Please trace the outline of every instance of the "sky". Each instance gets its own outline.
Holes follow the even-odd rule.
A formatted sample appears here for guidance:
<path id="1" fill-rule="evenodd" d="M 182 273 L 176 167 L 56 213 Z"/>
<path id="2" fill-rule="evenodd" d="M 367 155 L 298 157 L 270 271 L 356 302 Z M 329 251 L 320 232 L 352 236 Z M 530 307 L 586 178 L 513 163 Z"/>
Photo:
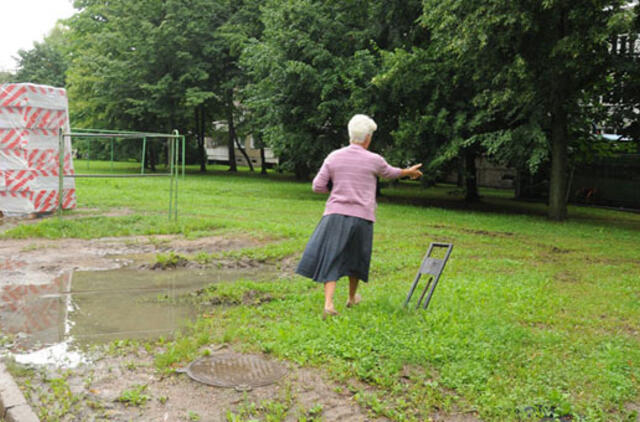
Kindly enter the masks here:
<path id="1" fill-rule="evenodd" d="M 16 56 L 19 49 L 31 49 L 35 41 L 41 42 L 54 26 L 57 20 L 71 16 L 74 12 L 72 5 L 72 0 L 0 0 L 0 71 L 15 71 L 16 63 L 12 56 Z"/>

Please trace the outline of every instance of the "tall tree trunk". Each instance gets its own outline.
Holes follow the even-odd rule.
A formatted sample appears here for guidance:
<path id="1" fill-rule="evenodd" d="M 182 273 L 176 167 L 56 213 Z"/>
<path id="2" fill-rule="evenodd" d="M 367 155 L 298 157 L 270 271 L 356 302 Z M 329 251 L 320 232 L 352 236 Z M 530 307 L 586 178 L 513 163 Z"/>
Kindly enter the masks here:
<path id="1" fill-rule="evenodd" d="M 260 150 L 261 168 L 261 174 L 266 176 L 267 172 L 267 168 L 266 161 L 264 144 L 263 144 L 261 135 L 257 134 L 255 139 Z"/>
<path id="2" fill-rule="evenodd" d="M 477 172 L 475 160 L 476 156 L 475 152 L 471 149 L 464 151 L 465 165 L 465 201 L 470 202 L 476 202 L 479 198 L 477 187 Z"/>
<path id="3" fill-rule="evenodd" d="M 521 199 L 524 197 L 523 192 L 523 188 L 524 180 L 523 180 L 526 174 L 524 170 L 520 169 L 517 169 L 515 178 L 514 183 L 514 198 L 517 199 Z"/>
<path id="4" fill-rule="evenodd" d="M 568 151 L 568 114 L 565 105 L 566 99 L 565 90 L 569 82 L 567 75 L 559 75 L 552 80 L 551 117 L 551 170 L 549 192 L 549 202 L 548 217 L 553 220 L 559 221 L 567 219 L 566 191 L 567 187 Z M 559 41 L 567 34 L 567 10 L 562 6 L 558 14 L 559 20 L 556 29 L 556 34 Z"/>
<path id="5" fill-rule="evenodd" d="M 236 136 L 235 140 L 239 150 L 242 154 L 247 162 L 251 172 L 255 171 L 252 163 L 248 155 L 245 150 L 245 148 L 241 145 L 239 141 Z"/>
<path id="6" fill-rule="evenodd" d="M 464 183 L 464 173 L 465 163 L 463 158 L 462 157 L 458 157 L 456 166 L 457 178 L 456 183 L 457 187 L 462 188 Z"/>
<path id="7" fill-rule="evenodd" d="M 226 108 L 228 127 L 228 149 L 229 167 L 228 171 L 233 172 L 237 172 L 237 168 L 235 154 L 235 145 L 234 145 L 236 136 L 235 131 L 233 116 L 233 95 L 231 90 L 227 90 L 227 103 Z"/>
<path id="8" fill-rule="evenodd" d="M 156 160 L 155 147 L 153 142 L 148 142 L 148 150 L 149 158 L 148 160 L 149 166 L 152 172 L 156 172 Z"/>
<path id="9" fill-rule="evenodd" d="M 553 220 L 561 221 L 567 218 L 567 207 L 566 200 L 568 157 L 567 120 L 567 114 L 563 107 L 559 104 L 560 100 L 558 97 L 551 117 L 551 172 L 549 192 L 549 202 L 548 217 Z"/>
<path id="10" fill-rule="evenodd" d="M 200 158 L 200 172 L 206 173 L 206 168 L 207 158 L 205 146 L 205 127 L 206 115 L 204 105 L 201 105 L 196 108 L 196 125 L 198 133 L 198 146 Z"/>

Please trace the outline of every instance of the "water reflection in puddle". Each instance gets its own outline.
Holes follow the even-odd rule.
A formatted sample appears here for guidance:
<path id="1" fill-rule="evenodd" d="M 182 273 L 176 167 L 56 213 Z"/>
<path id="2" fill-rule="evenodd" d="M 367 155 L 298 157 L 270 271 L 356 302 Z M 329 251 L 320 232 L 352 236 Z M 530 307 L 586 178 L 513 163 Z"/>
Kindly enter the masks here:
<path id="1" fill-rule="evenodd" d="M 274 270 L 267 267 L 258 268 L 225 270 L 216 269 L 196 270 L 179 269 L 167 271 L 154 271 L 130 269 L 90 272 L 71 272 L 60 275 L 47 284 L 35 285 L 4 286 L 0 291 L 0 329 L 3 334 L 12 334 L 15 341 L 10 347 L 16 360 L 21 363 L 42 364 L 52 363 L 58 366 L 72 367 L 86 359 L 76 349 L 80 346 L 106 342 L 116 339 L 138 339 L 168 336 L 198 315 L 200 309 L 192 304 L 176 303 L 172 299 L 211 283 L 242 279 L 263 280 L 273 276 Z"/>

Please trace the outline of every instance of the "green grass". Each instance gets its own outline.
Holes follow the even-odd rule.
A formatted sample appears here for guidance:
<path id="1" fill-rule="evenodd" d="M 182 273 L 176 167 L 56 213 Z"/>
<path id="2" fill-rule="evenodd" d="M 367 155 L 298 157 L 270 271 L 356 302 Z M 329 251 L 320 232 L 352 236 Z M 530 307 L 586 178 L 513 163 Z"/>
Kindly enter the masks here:
<path id="1" fill-rule="evenodd" d="M 483 420 L 518 420 L 524 407 L 537 405 L 593 421 L 632 420 L 636 416 L 624 405 L 640 402 L 640 215 L 585 207 L 569 207 L 570 221 L 555 224 L 544 219 L 545 205 L 513 201 L 504 191 L 482 190 L 483 203 L 468 207 L 454 186 L 440 186 L 424 190 L 413 183 L 404 182 L 384 189 L 377 215 L 370 283 L 362 287 L 363 303 L 354 309 L 345 310 L 346 290 L 344 280 L 339 283 L 337 297 L 339 316 L 323 323 L 320 317 L 323 295 L 320 287 L 300 277 L 277 279 L 262 284 L 247 280 L 207 290 L 208 294 L 241 298 L 244 291 L 257 290 L 275 299 L 258 306 L 214 307 L 207 313 L 216 317 L 199 319 L 190 331 L 165 344 L 166 351 L 155 358 L 158 368 L 164 372 L 197 356 L 199 346 L 213 342 L 231 342 L 239 350 L 268 352 L 277 357 L 326 370 L 372 412 L 398 420 L 423 420 L 436 409 L 448 411 L 476 411 Z M 273 260 L 300 255 L 323 211 L 325 196 L 313 194 L 309 185 L 283 175 L 227 174 L 221 166 L 204 175 L 190 172 L 179 184 L 180 222 L 168 223 L 168 179 L 77 179 L 79 210 L 65 213 L 75 218 L 49 219 L 8 230 L 1 237 L 90 237 L 183 233 L 192 238 L 219 232 L 227 235 L 248 234 L 274 243 L 225 255 Z M 428 312 L 402 309 L 401 305 L 427 247 L 432 240 L 456 244 Z M 116 209 L 128 210 L 128 214 L 111 217 L 93 216 Z M 131 172 L 136 164 L 116 163 L 116 171 Z M 91 171 L 109 170 L 109 163 L 93 163 Z M 364 388 L 353 380 L 365 381 L 370 387 Z M 77 170 L 83 171 L 83 163 L 76 163 Z"/>

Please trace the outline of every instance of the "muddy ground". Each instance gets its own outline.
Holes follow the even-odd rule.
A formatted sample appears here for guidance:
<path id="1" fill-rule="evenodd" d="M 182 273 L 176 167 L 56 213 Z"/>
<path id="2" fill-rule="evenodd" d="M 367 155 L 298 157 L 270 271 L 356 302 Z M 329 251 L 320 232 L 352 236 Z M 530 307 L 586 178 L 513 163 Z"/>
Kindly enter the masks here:
<path id="1" fill-rule="evenodd" d="M 35 411 L 45 420 L 179 421 L 184 420 L 218 421 L 272 418 L 287 420 L 336 420 L 355 421 L 376 420 L 356 403 L 351 392 L 330 382 L 318 371 L 288 365 L 288 375 L 276 384 L 242 392 L 232 389 L 212 387 L 192 381 L 186 374 L 161 375 L 153 366 L 153 351 L 136 350 L 124 356 L 99 351 L 102 347 L 97 347 L 88 355 L 83 353 L 80 360 L 86 361 L 76 366 L 75 358 L 42 365 L 11 364 L 18 381 Z M 2 308 L 12 321 L 16 319 L 13 312 L 25 311 L 26 296 L 50 296 L 72 286 L 60 286 L 63 275 L 81 271 L 106 271 L 126 267 L 146 272 L 171 271 L 176 266 L 188 271 L 202 269 L 204 265 L 182 259 L 166 267 L 154 261 L 155 254 L 170 252 L 186 256 L 202 253 L 212 253 L 260 245 L 262 241 L 242 236 L 211 236 L 193 240 L 168 235 L 118 238 L 49 240 L 43 239 L 3 240 L 0 244 L 0 287 L 3 291 Z M 72 355 L 71 346 L 65 343 L 64 332 L 49 337 L 54 341 L 41 343 L 20 342 L 31 336 L 54 331 L 56 324 L 43 328 L 42 324 L 25 315 L 23 325 L 3 326 L 5 354 L 11 362 L 11 356 L 24 356 L 31 352 L 63 346 L 62 353 Z M 260 267 L 266 264 L 246 259 L 221 261 L 209 264 L 218 267 L 243 269 Z M 292 272 L 291 259 L 276 267 L 278 272 Z M 128 394 L 133 397 L 133 401 L 121 401 Z"/>
<path id="2" fill-rule="evenodd" d="M 288 365 L 288 374 L 276 384 L 255 388 L 249 391 L 237 391 L 231 388 L 214 387 L 199 383 L 180 373 L 163 376 L 154 369 L 152 355 L 143 351 L 139 351 L 134 355 L 104 357 L 91 365 L 82 365 L 72 371 L 71 375 L 65 371 L 42 368 L 28 375 L 32 385 L 25 389 L 35 410 L 42 412 L 45 407 L 51 415 L 62 412 L 61 408 L 67 405 L 71 407 L 67 413 L 58 419 L 64 421 L 89 420 L 136 421 L 218 421 L 275 420 L 298 421 L 304 420 L 345 421 L 362 421 L 385 420 L 371 416 L 367 410 L 359 406 L 349 390 L 330 381 L 318 371 Z M 57 398 L 46 379 L 65 379 L 72 396 L 66 399 Z M 121 401 L 125 394 L 135 391 L 144 386 L 137 397 L 145 396 L 140 403 Z"/>
<path id="3" fill-rule="evenodd" d="M 275 384 L 246 391 L 214 387 L 198 383 L 181 373 L 162 375 L 153 366 L 153 354 L 163 350 L 131 349 L 124 355 L 110 351 L 103 341 L 89 353 L 77 353 L 68 340 L 78 334 L 81 318 L 68 322 L 75 306 L 68 299 L 87 277 L 70 277 L 80 271 L 92 271 L 95 277 L 88 282 L 99 284 L 97 272 L 137 271 L 149 279 L 159 279 L 172 271 L 193 274 L 194 280 L 207 279 L 207 268 L 262 272 L 268 265 L 274 276 L 292 275 L 296 257 L 290 257 L 276 263 L 266 263 L 244 258 L 237 260 L 226 259 L 205 264 L 183 259 L 174 260 L 167 265 L 158 263 L 157 254 L 188 256 L 258 246 L 267 242 L 246 236 L 211 236 L 190 240 L 180 236 L 138 236 L 119 238 L 48 240 L 44 239 L 4 240 L 0 243 L 0 330 L 3 335 L 0 349 L 33 408 L 45 420 L 75 421 L 96 420 L 129 421 L 243 421 L 247 420 L 328 421 L 362 421 L 385 420 L 357 403 L 354 392 L 370 388 L 363 384 L 341 385 L 332 381 L 320 370 L 300 367 L 284 362 L 288 369 L 287 375 Z M 18 357 L 31 359 L 42 352 L 52 350 L 65 359 L 53 361 L 46 359 L 37 364 L 14 362 Z M 473 414 L 444 415 L 434 414 L 432 421 L 477 421 Z M 108 290 L 89 292 L 85 283 L 76 299 L 83 295 L 107 302 Z M 157 317 L 133 317 L 125 313 L 135 325 Z M 94 319 L 83 325 L 100 330 Z M 221 348 L 210 344 L 207 348 L 214 355 Z M 113 277 L 104 282 L 120 288 Z M 127 287 L 124 294 L 134 294 Z M 3 229 L 16 224 L 10 221 Z"/>

